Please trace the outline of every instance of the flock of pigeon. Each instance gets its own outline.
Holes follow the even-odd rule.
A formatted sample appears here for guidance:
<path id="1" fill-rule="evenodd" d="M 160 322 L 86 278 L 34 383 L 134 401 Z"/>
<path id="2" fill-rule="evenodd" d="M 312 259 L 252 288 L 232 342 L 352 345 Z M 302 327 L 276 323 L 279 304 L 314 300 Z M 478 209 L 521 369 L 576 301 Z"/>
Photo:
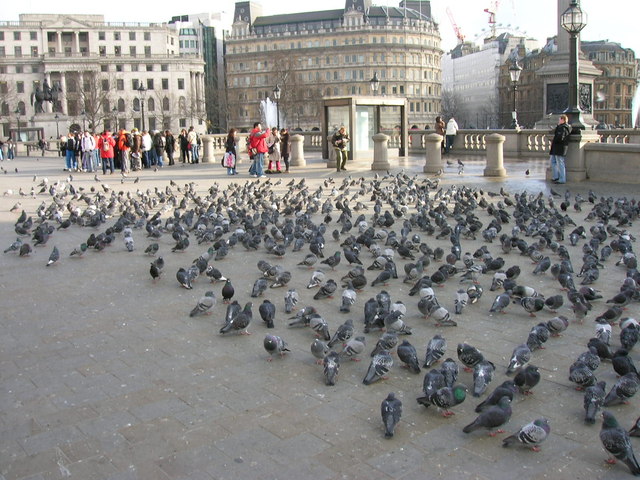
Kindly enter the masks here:
<path id="1" fill-rule="evenodd" d="M 263 344 L 269 359 L 304 350 L 322 366 L 322 379 L 327 386 L 337 385 L 346 360 L 370 359 L 361 383 L 369 386 L 393 375 L 396 360 L 415 376 L 426 370 L 422 382 L 415 381 L 416 402 L 447 417 L 470 395 L 483 400 L 474 408 L 479 415 L 461 430 L 468 434 L 483 427 L 494 435 L 509 422 L 520 396 L 532 394 L 542 378 L 537 364 L 553 346 L 553 339 L 571 328 L 586 336 L 583 350 L 565 374 L 583 396 L 586 424 L 593 424 L 601 408 L 625 408 L 640 386 L 632 353 L 640 335 L 640 323 L 624 313 L 640 301 L 640 279 L 631 228 L 640 211 L 636 200 L 588 195 L 492 192 L 455 185 L 445 188 L 436 181 L 399 172 L 369 179 L 347 177 L 339 181 L 329 178 L 316 187 L 301 181 L 246 180 L 223 188 L 215 182 L 206 192 L 199 192 L 194 183 L 128 192 L 115 190 L 96 179 L 96 186 L 77 189 L 72 178 L 50 184 L 44 178 L 30 194 L 43 200 L 33 213 L 14 205 L 16 239 L 3 252 L 29 258 L 34 248 L 52 248 L 46 267 L 62 262 L 66 256 L 88 256 L 108 248 L 135 253 L 150 283 L 177 281 L 176 288 L 192 289 L 199 284 L 208 286 L 196 305 L 184 309 L 192 317 L 216 313 L 220 337 L 265 329 Z M 487 348 L 479 349 L 472 338 L 457 344 L 456 357 L 447 355 L 447 336 L 454 336 L 459 321 L 470 325 L 480 317 L 497 322 L 524 315 L 537 318 L 526 338 L 514 339 L 513 352 L 507 363 Z M 600 438 L 606 451 L 626 464 L 633 475 L 640 475 L 630 436 L 640 436 L 639 422 L 628 431 L 619 425 L 612 409 L 603 411 Z M 552 431 L 548 418 L 535 418 L 502 441 L 503 447 L 518 444 L 538 449 Z M 403 402 L 393 392 L 382 396 L 381 413 L 385 437 L 392 438 L 403 413 Z M 234 257 L 255 258 L 256 265 L 254 285 L 234 285 L 231 263 Z M 59 238 L 66 229 L 86 229 L 87 241 L 64 252 Z M 599 284 L 603 268 L 620 278 L 618 293 L 604 299 Z M 284 339 L 305 328 L 311 332 L 310 345 L 291 345 Z M 173 278 L 164 263 L 184 262 L 185 255 L 194 260 L 177 268 Z M 472 373 L 471 387 L 459 380 L 459 366 Z M 612 369 L 620 376 L 608 389 L 602 378 Z M 546 291 L 528 285 L 522 278 L 535 279 Z M 436 333 L 430 338 L 415 338 L 429 330 Z M 415 346 L 426 346 L 424 361 Z M 217 308 L 219 296 L 226 309 L 224 313 Z M 263 327 L 257 326 L 256 305 Z"/>

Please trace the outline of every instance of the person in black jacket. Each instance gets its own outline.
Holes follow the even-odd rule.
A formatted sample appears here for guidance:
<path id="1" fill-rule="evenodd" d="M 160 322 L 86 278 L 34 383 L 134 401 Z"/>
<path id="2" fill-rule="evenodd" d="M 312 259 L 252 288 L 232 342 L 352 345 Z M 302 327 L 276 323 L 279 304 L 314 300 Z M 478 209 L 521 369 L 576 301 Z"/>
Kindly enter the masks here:
<path id="1" fill-rule="evenodd" d="M 566 178 L 565 159 L 568 149 L 569 137 L 571 133 L 571 127 L 568 122 L 568 117 L 564 114 L 560 116 L 558 125 L 554 128 L 554 136 L 551 143 L 550 156 L 552 182 L 558 184 L 562 184 L 566 183 Z"/>
<path id="2" fill-rule="evenodd" d="M 165 130 L 165 150 L 167 154 L 168 158 L 168 165 L 170 166 L 174 165 L 175 139 L 175 138 L 169 130 Z"/>
<path id="3" fill-rule="evenodd" d="M 237 161 L 237 150 L 236 146 L 237 142 L 237 131 L 235 128 L 231 128 L 228 133 L 228 135 L 225 144 L 225 148 L 224 165 L 227 169 L 227 175 L 236 175 L 237 173 L 236 169 Z"/>

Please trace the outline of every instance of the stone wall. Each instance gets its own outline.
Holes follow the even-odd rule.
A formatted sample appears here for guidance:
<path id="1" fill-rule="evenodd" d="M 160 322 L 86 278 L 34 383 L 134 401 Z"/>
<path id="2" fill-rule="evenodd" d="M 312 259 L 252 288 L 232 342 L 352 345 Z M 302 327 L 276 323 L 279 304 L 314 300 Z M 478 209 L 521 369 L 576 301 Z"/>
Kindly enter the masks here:
<path id="1" fill-rule="evenodd" d="M 640 144 L 591 143 L 584 146 L 586 172 L 588 180 L 603 182 L 626 183 L 640 184 Z"/>

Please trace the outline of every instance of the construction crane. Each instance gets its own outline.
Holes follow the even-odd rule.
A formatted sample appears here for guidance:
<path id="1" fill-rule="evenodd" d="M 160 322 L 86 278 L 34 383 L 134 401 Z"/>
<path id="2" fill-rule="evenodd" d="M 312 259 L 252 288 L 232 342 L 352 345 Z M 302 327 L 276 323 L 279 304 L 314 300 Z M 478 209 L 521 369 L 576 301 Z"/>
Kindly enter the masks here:
<path id="1" fill-rule="evenodd" d="M 456 36 L 458 40 L 459 44 L 463 44 L 465 39 L 465 36 L 457 25 L 453 16 L 451 9 L 447 6 L 446 11 L 446 12 L 449 18 L 453 28 Z"/>
<path id="2" fill-rule="evenodd" d="M 490 6 L 484 9 L 484 12 L 489 14 L 489 18 L 488 22 L 490 26 L 491 32 L 491 36 L 493 39 L 496 35 L 496 15 L 499 5 L 499 0 L 492 0 Z"/>

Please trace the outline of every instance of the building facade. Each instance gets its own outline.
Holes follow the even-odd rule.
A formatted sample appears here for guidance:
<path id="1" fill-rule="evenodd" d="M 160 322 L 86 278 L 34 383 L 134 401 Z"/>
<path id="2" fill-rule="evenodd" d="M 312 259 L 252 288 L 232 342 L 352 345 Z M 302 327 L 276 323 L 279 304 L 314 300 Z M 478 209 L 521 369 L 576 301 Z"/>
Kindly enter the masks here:
<path id="1" fill-rule="evenodd" d="M 166 24 L 120 23 L 105 23 L 103 15 L 22 14 L 17 22 L 0 22 L 0 120 L 2 136 L 15 135 L 17 122 L 21 122 L 21 140 L 33 140 L 28 133 L 30 129 L 42 128 L 47 138 L 71 128 L 85 127 L 97 131 L 117 128 L 176 129 L 193 125 L 204 131 L 205 126 L 199 111 L 204 104 L 204 62 L 195 54 L 179 54 L 178 33 Z M 51 101 L 37 99 L 47 90 L 53 91 Z"/>
<path id="2" fill-rule="evenodd" d="M 442 53 L 438 25 L 432 20 L 429 1 L 409 1 L 396 7 L 371 6 L 370 0 L 346 0 L 344 9 L 281 15 L 263 16 L 260 5 L 253 2 L 237 2 L 231 31 L 225 39 L 225 55 L 229 126 L 246 129 L 264 117 L 264 111 L 274 99 L 273 91 L 276 85 L 280 86 L 281 97 L 277 104 L 281 124 L 293 128 L 310 129 L 320 125 L 322 98 L 362 95 L 366 96 L 377 95 L 406 97 L 409 103 L 409 124 L 418 126 L 433 125 L 435 117 L 440 113 L 441 81 L 440 57 Z M 370 81 L 375 74 L 379 80 L 378 92 L 373 92 Z"/>

